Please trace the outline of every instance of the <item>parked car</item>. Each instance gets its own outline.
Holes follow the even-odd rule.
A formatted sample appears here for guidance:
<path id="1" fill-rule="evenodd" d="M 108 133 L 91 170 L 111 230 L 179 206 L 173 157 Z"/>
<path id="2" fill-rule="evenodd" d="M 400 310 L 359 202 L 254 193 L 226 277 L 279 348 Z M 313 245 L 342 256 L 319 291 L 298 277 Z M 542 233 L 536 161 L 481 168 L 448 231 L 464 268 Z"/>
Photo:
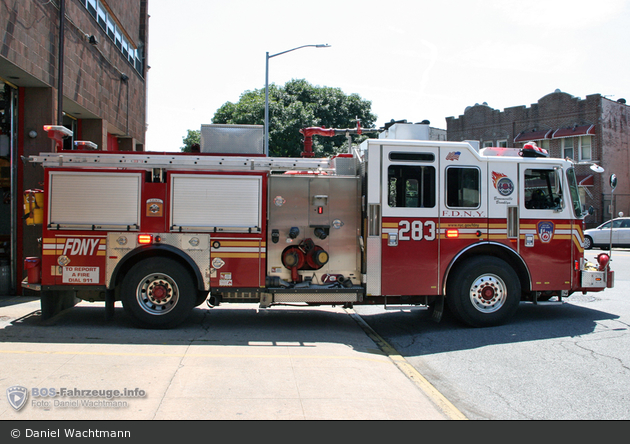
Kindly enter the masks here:
<path id="1" fill-rule="evenodd" d="M 588 249 L 596 247 L 603 249 L 609 249 L 612 240 L 612 247 L 630 247 L 630 217 L 620 217 L 606 222 L 595 228 L 585 230 L 584 235 L 585 239 L 584 248 Z M 612 231 L 611 228 L 611 222 L 612 224 Z"/>

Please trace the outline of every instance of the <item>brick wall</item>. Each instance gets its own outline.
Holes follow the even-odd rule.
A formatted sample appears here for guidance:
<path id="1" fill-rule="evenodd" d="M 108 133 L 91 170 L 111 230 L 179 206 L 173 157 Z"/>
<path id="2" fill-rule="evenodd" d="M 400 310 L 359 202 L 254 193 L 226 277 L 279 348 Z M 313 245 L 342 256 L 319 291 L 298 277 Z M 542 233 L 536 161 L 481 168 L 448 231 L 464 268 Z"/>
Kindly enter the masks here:
<path id="1" fill-rule="evenodd" d="M 602 146 L 606 147 L 606 152 L 602 166 L 607 170 L 604 174 L 606 179 L 603 184 L 604 199 L 609 202 L 611 191 L 609 180 L 610 174 L 615 173 L 618 179 L 618 185 L 614 192 L 615 203 L 614 216 L 621 210 L 625 216 L 630 215 L 630 130 L 627 126 L 630 122 L 630 109 L 627 105 L 606 99 L 602 99 L 601 139 Z"/>
<path id="2" fill-rule="evenodd" d="M 629 137 L 627 124 L 629 116 L 629 107 L 622 103 L 614 102 L 603 97 L 599 94 L 588 95 L 583 99 L 558 91 L 543 97 L 528 107 L 522 105 L 508 108 L 503 111 L 494 109 L 484 104 L 477 104 L 466 109 L 463 115 L 456 117 L 447 117 L 447 139 L 452 141 L 479 140 L 482 147 L 484 142 L 491 142 L 495 147 L 499 140 L 507 140 L 507 147 L 521 147 L 522 143 L 515 143 L 515 138 L 520 134 L 586 125 L 595 125 L 595 131 L 591 146 L 592 160 L 598 161 L 607 171 L 603 174 L 595 174 L 585 165 L 576 166 L 577 176 L 584 177 L 594 174 L 594 186 L 587 188 L 591 195 L 586 196 L 586 207 L 592 205 L 598 212 L 593 216 L 587 217 L 586 222 L 589 226 L 603 222 L 609 215 L 606 210 L 606 195 L 610 200 L 608 179 L 613 172 L 624 179 L 620 180 L 616 192 L 618 205 L 624 213 L 630 214 L 630 188 L 628 150 Z M 561 139 L 550 139 L 549 148 L 552 157 L 563 157 Z"/>
<path id="3" fill-rule="evenodd" d="M 79 0 L 66 0 L 66 17 L 64 55 L 64 96 L 88 111 L 88 115 L 76 115 L 77 118 L 98 118 L 107 122 L 107 129 L 118 135 L 131 137 L 144 144 L 146 126 L 145 117 L 146 93 L 144 72 L 138 73 L 99 26 Z M 22 0 L 9 2 L 0 2 L 0 33 L 3 33 L 0 46 L 0 56 L 46 85 L 56 90 L 59 28 L 59 12 L 55 3 L 35 0 Z M 147 18 L 141 16 L 141 10 L 146 13 L 146 0 L 111 0 L 105 2 L 120 22 L 136 45 L 143 47 L 147 36 L 141 35 L 141 25 Z M 93 34 L 99 42 L 92 46 L 86 39 Z M 126 82 L 120 81 L 123 73 L 129 78 Z M 146 33 L 146 23 L 143 23 L 142 30 Z"/>

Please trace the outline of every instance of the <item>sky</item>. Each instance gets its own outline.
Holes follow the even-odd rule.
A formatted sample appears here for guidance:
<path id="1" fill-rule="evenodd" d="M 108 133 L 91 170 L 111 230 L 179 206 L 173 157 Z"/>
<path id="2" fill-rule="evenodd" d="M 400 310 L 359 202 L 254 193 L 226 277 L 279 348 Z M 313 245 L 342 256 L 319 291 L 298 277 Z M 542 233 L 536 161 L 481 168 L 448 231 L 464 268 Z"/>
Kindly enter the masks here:
<path id="1" fill-rule="evenodd" d="M 310 2 L 299 0 L 149 0 L 149 23 L 147 129 L 145 149 L 149 151 L 179 151 L 188 130 L 199 130 L 202 124 L 210 124 L 217 109 L 227 102 L 237 102 L 244 91 L 264 88 L 266 53 L 272 55 L 304 45 L 329 44 L 329 48 L 307 47 L 269 58 L 269 84 L 283 85 L 292 79 L 304 79 L 316 86 L 339 88 L 346 94 L 357 94 L 370 102 L 379 127 L 392 120 L 429 121 L 433 127 L 446 129 L 446 118 L 462 116 L 466 107 L 484 103 L 500 111 L 513 106 L 529 106 L 558 89 L 581 99 L 590 94 L 600 94 L 612 100 L 630 97 L 630 0 L 399 0 L 395 1 L 343 0 Z"/>

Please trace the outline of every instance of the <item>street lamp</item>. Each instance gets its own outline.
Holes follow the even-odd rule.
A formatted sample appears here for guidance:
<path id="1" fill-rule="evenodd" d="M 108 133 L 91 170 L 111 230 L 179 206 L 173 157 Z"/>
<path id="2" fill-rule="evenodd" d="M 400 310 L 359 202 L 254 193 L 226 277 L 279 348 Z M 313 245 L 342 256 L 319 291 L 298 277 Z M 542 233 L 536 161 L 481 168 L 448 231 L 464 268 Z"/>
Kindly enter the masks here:
<path id="1" fill-rule="evenodd" d="M 264 124 L 265 138 L 265 155 L 269 156 L 269 105 L 268 88 L 269 66 L 269 59 L 283 54 L 303 48 L 309 47 L 322 48 L 326 48 L 331 46 L 327 44 L 319 44 L 315 45 L 305 45 L 294 48 L 278 53 L 271 55 L 266 51 L 266 62 L 265 95 L 265 120 Z"/>

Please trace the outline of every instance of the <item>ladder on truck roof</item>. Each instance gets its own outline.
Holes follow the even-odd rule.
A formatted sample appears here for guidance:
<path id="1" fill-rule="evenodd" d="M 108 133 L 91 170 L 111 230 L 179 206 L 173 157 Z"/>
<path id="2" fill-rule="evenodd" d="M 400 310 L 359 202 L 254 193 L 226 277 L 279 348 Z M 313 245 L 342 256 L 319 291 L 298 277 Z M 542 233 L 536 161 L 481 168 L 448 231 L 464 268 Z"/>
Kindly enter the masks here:
<path id="1" fill-rule="evenodd" d="M 26 158 L 29 162 L 52 168 L 93 168 L 97 167 L 118 168 L 153 169 L 217 170 L 261 170 L 265 171 L 276 170 L 288 171 L 292 170 L 311 171 L 334 172 L 334 167 L 332 159 L 326 158 L 279 158 L 257 157 L 221 156 L 202 156 L 187 154 L 173 154 L 157 153 L 153 154 L 141 153 L 100 152 L 96 153 L 76 152 L 69 151 L 58 153 L 42 153 Z"/>

